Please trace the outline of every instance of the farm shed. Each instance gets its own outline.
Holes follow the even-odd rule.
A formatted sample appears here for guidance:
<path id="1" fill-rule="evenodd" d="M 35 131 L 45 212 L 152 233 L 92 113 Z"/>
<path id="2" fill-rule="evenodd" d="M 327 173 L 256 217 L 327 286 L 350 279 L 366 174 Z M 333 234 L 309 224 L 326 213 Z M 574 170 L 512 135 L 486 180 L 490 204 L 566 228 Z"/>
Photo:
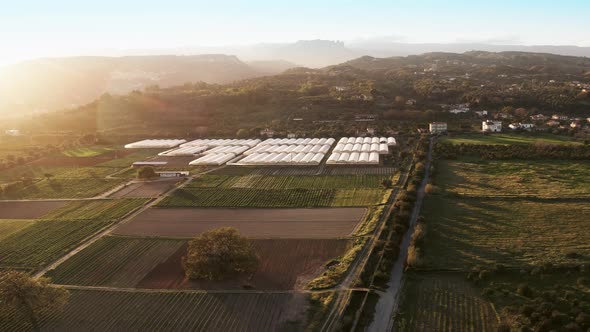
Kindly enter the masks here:
<path id="1" fill-rule="evenodd" d="M 143 166 L 159 167 L 165 166 L 169 163 L 165 161 L 140 161 L 138 162 L 134 162 L 132 165 L 132 167 L 145 167 Z"/>

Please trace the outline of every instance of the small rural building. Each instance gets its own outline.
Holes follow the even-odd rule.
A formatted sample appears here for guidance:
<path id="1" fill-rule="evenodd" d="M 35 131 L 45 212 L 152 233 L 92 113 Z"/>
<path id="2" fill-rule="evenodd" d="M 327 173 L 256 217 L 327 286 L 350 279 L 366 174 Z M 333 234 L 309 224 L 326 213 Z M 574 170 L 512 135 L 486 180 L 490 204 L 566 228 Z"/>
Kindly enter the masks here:
<path id="1" fill-rule="evenodd" d="M 562 121 L 566 121 L 569 120 L 569 117 L 565 115 L 555 114 L 550 117 L 554 120 Z"/>
<path id="2" fill-rule="evenodd" d="M 261 136 L 265 136 L 271 138 L 273 137 L 275 133 L 274 130 L 267 128 L 264 129 L 260 131 L 260 133 Z"/>
<path id="3" fill-rule="evenodd" d="M 165 178 L 174 177 L 184 177 L 189 176 L 189 171 L 161 171 L 155 173 L 158 174 L 159 177 L 167 177 Z"/>
<path id="4" fill-rule="evenodd" d="M 433 122 L 429 124 L 429 132 L 432 134 L 444 133 L 447 132 L 447 123 L 445 122 Z"/>
<path id="5" fill-rule="evenodd" d="M 482 132 L 501 132 L 502 130 L 502 122 L 500 121 L 495 121 L 487 120 L 482 122 Z"/>
<path id="6" fill-rule="evenodd" d="M 509 128 L 514 130 L 518 129 L 531 130 L 535 127 L 535 125 L 531 123 L 514 123 L 509 125 Z"/>
<path id="7" fill-rule="evenodd" d="M 529 118 L 531 118 L 531 120 L 536 121 L 544 121 L 548 119 L 548 116 L 546 116 L 542 114 L 536 114 L 538 115 L 533 115 Z"/>
<path id="8" fill-rule="evenodd" d="M 165 166 L 169 163 L 165 161 L 138 161 L 140 162 L 135 162 L 131 165 L 134 167 L 145 167 L 143 166 L 159 167 Z"/>

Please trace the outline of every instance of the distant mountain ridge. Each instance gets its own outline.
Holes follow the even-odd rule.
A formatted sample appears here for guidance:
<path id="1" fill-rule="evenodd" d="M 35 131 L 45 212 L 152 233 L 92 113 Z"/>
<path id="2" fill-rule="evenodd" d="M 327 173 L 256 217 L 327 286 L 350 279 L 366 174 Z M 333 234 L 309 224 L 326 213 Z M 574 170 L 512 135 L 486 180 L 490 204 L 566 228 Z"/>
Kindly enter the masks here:
<path id="1" fill-rule="evenodd" d="M 60 58 L 46 58 L 27 61 L 10 66 L 0 68 L 0 113 L 11 110 L 24 112 L 39 109 L 53 110 L 87 103 L 105 93 L 124 94 L 134 90 L 141 90 L 150 85 L 165 87 L 199 81 L 222 84 L 244 79 L 275 74 L 296 66 L 284 61 L 273 61 L 255 62 L 251 65 L 231 55 L 215 54 L 184 56 L 168 55 L 110 57 L 87 56 Z"/>

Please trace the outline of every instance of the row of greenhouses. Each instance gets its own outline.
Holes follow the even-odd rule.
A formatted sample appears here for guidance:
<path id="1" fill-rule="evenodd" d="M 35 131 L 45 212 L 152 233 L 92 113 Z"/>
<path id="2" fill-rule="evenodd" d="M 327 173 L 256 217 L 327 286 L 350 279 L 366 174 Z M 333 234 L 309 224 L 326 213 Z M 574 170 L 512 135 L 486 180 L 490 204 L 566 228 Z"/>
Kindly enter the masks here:
<path id="1" fill-rule="evenodd" d="M 209 147 L 228 146 L 246 146 L 253 147 L 259 144 L 262 141 L 259 139 L 198 139 L 182 144 L 181 147 L 190 146 L 205 146 Z"/>
<path id="2" fill-rule="evenodd" d="M 379 153 L 375 152 L 351 152 L 353 153 L 345 152 L 340 153 L 338 152 L 333 152 L 329 157 L 325 164 L 379 164 L 380 160 L 379 157 Z"/>
<path id="3" fill-rule="evenodd" d="M 319 165 L 325 157 L 325 153 L 302 152 L 296 153 L 271 153 L 263 152 L 249 155 L 237 162 L 238 165 Z"/>
<path id="4" fill-rule="evenodd" d="M 308 152 L 317 153 L 327 153 L 330 149 L 330 145 L 326 144 L 319 144 L 315 145 L 311 144 L 305 145 L 263 145 L 261 144 L 243 153 L 246 155 L 249 155 L 257 153 L 264 153 L 262 152 L 271 153 L 310 153 Z"/>
<path id="5" fill-rule="evenodd" d="M 272 139 L 267 139 L 260 143 L 260 145 L 327 145 L 331 146 L 335 142 L 335 138 L 282 138 L 284 139 L 278 138 L 274 138 Z"/>
<path id="6" fill-rule="evenodd" d="M 389 154 L 389 146 L 385 143 L 354 143 L 356 144 L 348 143 L 338 143 L 334 148 L 333 152 L 368 152 L 366 153 L 375 152 L 381 154 Z"/>
<path id="7" fill-rule="evenodd" d="M 204 146 L 185 146 L 187 147 L 175 148 L 171 149 L 160 153 L 157 155 L 171 157 L 194 156 L 202 153 L 208 149 L 208 147 Z"/>
<path id="8" fill-rule="evenodd" d="M 190 162 L 189 165 L 207 165 L 218 166 L 223 165 L 237 156 L 235 153 L 212 153 L 203 156 L 197 159 Z"/>
<path id="9" fill-rule="evenodd" d="M 338 144 L 379 144 L 383 143 L 389 146 L 393 146 L 397 144 L 395 137 L 342 137 L 338 142 Z"/>

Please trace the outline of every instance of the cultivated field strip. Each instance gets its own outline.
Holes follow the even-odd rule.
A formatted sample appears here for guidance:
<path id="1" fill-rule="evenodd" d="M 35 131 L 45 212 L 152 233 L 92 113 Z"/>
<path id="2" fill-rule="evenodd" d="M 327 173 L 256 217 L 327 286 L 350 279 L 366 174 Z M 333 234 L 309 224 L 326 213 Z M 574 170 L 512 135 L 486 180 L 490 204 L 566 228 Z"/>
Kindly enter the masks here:
<path id="1" fill-rule="evenodd" d="M 327 167 L 323 170 L 321 174 L 323 175 L 338 176 L 351 175 L 382 176 L 386 177 L 394 174 L 399 170 L 395 167 L 345 167 L 335 166 L 333 167 Z"/>
<path id="2" fill-rule="evenodd" d="M 252 243 L 260 259 L 260 264 L 256 272 L 251 276 L 244 276 L 238 279 L 219 281 L 197 280 L 189 280 L 185 278 L 185 273 L 182 267 L 182 257 L 186 255 L 186 245 L 165 262 L 159 265 L 142 280 L 136 287 L 141 288 L 166 289 L 187 289 L 226 290 L 230 289 L 241 290 L 246 284 L 250 288 L 258 290 L 290 290 L 302 285 L 317 276 L 323 265 L 329 261 L 344 254 L 350 244 L 350 240 L 340 239 L 265 239 L 261 240 L 253 240 Z"/>
<path id="3" fill-rule="evenodd" d="M 189 238 L 208 230 L 228 226 L 237 228 L 243 236 L 258 238 L 331 238 L 346 237 L 351 234 L 365 215 L 366 208 L 297 209 L 257 209 L 172 208 L 168 209 L 148 209 L 140 214 L 130 222 L 120 226 L 114 231 L 115 234 L 131 236 L 152 236 Z"/>
<path id="4" fill-rule="evenodd" d="M 12 234 L 17 232 L 27 227 L 28 227 L 36 222 L 36 220 L 31 220 L 17 219 L 13 220 L 9 219 L 0 219 L 0 241 L 8 237 Z"/>
<path id="5" fill-rule="evenodd" d="M 88 290 L 71 290 L 71 298 L 64 311 L 48 317 L 43 317 L 40 324 L 43 331 L 216 331 L 275 331 L 284 330 L 289 326 L 294 327 L 287 321 L 297 319 L 306 309 L 295 297 L 304 296 L 285 293 L 261 293 L 215 294 L 196 292 L 159 293 L 155 292 L 127 292 Z M 0 331 L 22 331 L 31 330 L 26 320 L 10 321 L 0 319 Z M 294 308 L 293 301 L 298 302 L 299 307 Z"/>
<path id="6" fill-rule="evenodd" d="M 163 207 L 271 207 L 336 207 L 377 205 L 383 203 L 386 190 L 380 189 L 359 188 L 355 189 L 265 189 L 239 188 L 183 188 L 176 191 L 170 196 L 165 198 L 158 206 Z"/>
<path id="7" fill-rule="evenodd" d="M 366 188 L 371 188 L 380 187 L 382 180 L 390 178 L 392 176 L 366 176 L 362 175 L 356 176 L 269 176 L 251 175 L 234 177 L 230 176 L 214 175 L 206 175 L 195 179 L 185 186 L 188 188 L 209 188 L 213 187 L 228 188 L 244 188 L 267 189 L 303 189 L 307 188 L 322 189 Z"/>
<path id="8" fill-rule="evenodd" d="M 3 196 L 4 199 L 63 199 L 86 198 L 92 198 L 121 184 L 121 180 L 100 178 L 74 178 L 70 179 L 63 179 L 41 180 L 15 192 Z"/>
<path id="9" fill-rule="evenodd" d="M 109 197 L 114 198 L 145 198 L 156 197 L 166 192 L 175 186 L 178 180 L 179 179 L 173 179 L 169 180 L 150 182 L 144 182 L 134 183 L 130 185 L 125 187 L 109 196 Z"/>
<path id="10" fill-rule="evenodd" d="M 18 267 L 30 269 L 35 269 L 48 263 L 72 249 L 83 239 L 110 225 L 126 214 L 142 205 L 146 201 L 139 199 L 83 201 L 69 202 L 67 205 L 48 214 L 45 219 L 36 221 L 32 224 L 13 233 L 0 241 L 0 267 Z"/>
<path id="11" fill-rule="evenodd" d="M 496 331 L 498 325 L 496 314 L 490 303 L 478 295 L 478 291 L 474 289 L 464 278 L 463 274 L 452 276 L 442 274 L 430 275 L 430 274 L 419 276 L 411 273 L 406 279 L 402 301 L 403 311 L 396 321 L 398 331 L 422 331 L 426 332 L 433 331 Z"/>
<path id="12" fill-rule="evenodd" d="M 186 241 L 178 240 L 125 238 L 108 236 L 103 238 L 74 256 L 59 266 L 56 270 L 51 271 L 47 274 L 55 284 L 123 287 L 133 287 L 147 275 L 153 268 L 167 259 L 183 245 Z"/>
<path id="13" fill-rule="evenodd" d="M 0 219 L 32 219 L 39 218 L 51 211 L 65 205 L 68 201 L 14 201 L 6 202 L 0 201 Z"/>

